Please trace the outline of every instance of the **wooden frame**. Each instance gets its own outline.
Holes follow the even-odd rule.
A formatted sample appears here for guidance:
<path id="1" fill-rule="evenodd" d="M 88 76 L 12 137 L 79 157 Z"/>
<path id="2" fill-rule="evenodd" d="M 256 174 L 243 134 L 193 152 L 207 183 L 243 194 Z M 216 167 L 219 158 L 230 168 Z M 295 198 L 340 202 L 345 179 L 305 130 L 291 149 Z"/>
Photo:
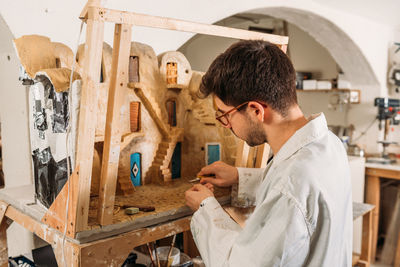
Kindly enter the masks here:
<path id="1" fill-rule="evenodd" d="M 189 32 L 241 39 L 261 39 L 277 44 L 285 52 L 288 42 L 288 37 L 247 31 L 212 25 L 203 24 L 168 18 L 157 17 L 129 12 L 108 9 L 100 7 L 98 1 L 89 0 L 80 16 L 87 22 L 86 38 L 87 50 L 83 70 L 81 104 L 78 139 L 77 158 L 75 171 L 62 191 L 50 208 L 43 221 L 54 228 L 63 229 L 65 225 L 60 218 L 65 218 L 65 208 L 68 198 L 68 185 L 71 185 L 69 201 L 71 206 L 68 216 L 68 236 L 74 238 L 77 232 L 87 229 L 90 193 L 93 148 L 95 140 L 94 127 L 95 127 L 97 92 L 99 84 L 99 70 L 101 62 L 101 52 L 103 40 L 104 22 L 110 22 L 115 23 L 114 45 L 109 98 L 108 103 L 103 158 L 101 170 L 100 195 L 98 214 L 99 221 L 101 225 L 111 224 L 112 210 L 114 206 L 115 190 L 119 157 L 121 135 L 115 110 L 119 110 L 123 96 L 121 88 L 128 85 L 129 51 L 131 39 L 131 27 L 134 25 Z M 258 165 L 262 166 L 262 154 L 263 149 L 256 158 L 260 158 Z"/>
<path id="2" fill-rule="evenodd" d="M 170 233 L 189 230 L 190 217 L 185 217 L 174 221 L 150 228 L 143 228 L 122 235 L 84 244 L 79 244 L 79 240 L 75 239 L 79 233 L 88 230 L 88 222 L 91 180 L 95 137 L 97 94 L 100 84 L 100 75 L 99 70 L 101 66 L 105 22 L 115 23 L 114 46 L 112 58 L 112 68 L 107 109 L 100 186 L 98 209 L 98 221 L 101 226 L 106 226 L 112 222 L 120 150 L 123 145 L 118 116 L 122 100 L 125 96 L 122 88 L 129 88 L 129 55 L 132 26 L 143 26 L 239 39 L 261 39 L 278 45 L 286 53 L 288 37 L 249 31 L 167 18 L 146 15 L 129 12 L 107 9 L 100 6 L 100 0 L 89 0 L 85 6 L 80 16 L 87 24 L 86 32 L 85 57 L 82 69 L 82 80 L 81 99 L 77 139 L 76 164 L 72 174 L 55 200 L 40 221 L 26 214 L 22 211 L 5 203 L 0 201 L 0 207 L 4 207 L 4 216 L 0 212 L 1 231 L 1 238 L 6 237 L 3 233 L 5 217 L 15 221 L 51 244 L 55 250 L 57 258 L 60 264 L 61 247 L 65 252 L 69 266 L 80 266 L 85 264 L 85 258 L 93 259 L 90 255 L 106 253 L 105 249 L 114 245 L 120 248 L 122 243 L 129 250 L 138 245 L 164 237 Z M 265 145 L 257 151 L 256 166 L 263 166 L 266 162 L 265 153 L 269 148 Z M 142 100 L 143 88 L 135 88 L 134 91 Z M 152 112 L 151 103 L 142 101 L 145 108 Z M 242 142 L 238 151 L 244 152 L 249 151 Z M 237 161 L 247 156 L 243 152 Z M 168 130 L 160 127 L 162 134 Z M 62 234 L 66 228 L 66 237 Z M 0 243 L 5 240 L 0 239 Z"/>

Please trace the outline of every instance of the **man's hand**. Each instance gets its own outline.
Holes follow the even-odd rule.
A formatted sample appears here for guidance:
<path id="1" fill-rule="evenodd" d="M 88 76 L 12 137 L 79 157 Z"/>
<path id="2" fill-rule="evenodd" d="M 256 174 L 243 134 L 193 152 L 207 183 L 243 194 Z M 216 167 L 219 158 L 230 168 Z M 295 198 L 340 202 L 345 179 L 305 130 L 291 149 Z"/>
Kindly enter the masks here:
<path id="1" fill-rule="evenodd" d="M 238 183 L 238 173 L 237 168 L 229 165 L 221 161 L 218 161 L 202 168 L 198 175 L 215 175 L 215 178 L 207 177 L 201 179 L 200 184 L 210 184 L 221 187 L 228 187 Z"/>
<path id="2" fill-rule="evenodd" d="M 198 210 L 200 205 L 203 200 L 209 197 L 213 197 L 214 195 L 212 191 L 208 187 L 210 186 L 205 186 L 200 184 L 196 184 L 190 189 L 185 192 L 186 205 L 192 209 L 194 211 Z"/>

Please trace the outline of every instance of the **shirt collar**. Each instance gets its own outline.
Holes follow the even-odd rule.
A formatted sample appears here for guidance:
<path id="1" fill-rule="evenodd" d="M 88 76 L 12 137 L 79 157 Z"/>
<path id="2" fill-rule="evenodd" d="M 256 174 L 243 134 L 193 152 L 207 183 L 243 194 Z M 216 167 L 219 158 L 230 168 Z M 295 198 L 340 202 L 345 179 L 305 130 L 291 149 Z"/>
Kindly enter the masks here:
<path id="1" fill-rule="evenodd" d="M 324 135 L 328 132 L 328 129 L 326 119 L 323 113 L 319 113 L 311 116 L 308 119 L 309 122 L 301 128 L 296 131 L 286 142 L 281 148 L 275 156 L 273 160 L 274 165 L 278 164 L 291 156 L 303 147 Z"/>

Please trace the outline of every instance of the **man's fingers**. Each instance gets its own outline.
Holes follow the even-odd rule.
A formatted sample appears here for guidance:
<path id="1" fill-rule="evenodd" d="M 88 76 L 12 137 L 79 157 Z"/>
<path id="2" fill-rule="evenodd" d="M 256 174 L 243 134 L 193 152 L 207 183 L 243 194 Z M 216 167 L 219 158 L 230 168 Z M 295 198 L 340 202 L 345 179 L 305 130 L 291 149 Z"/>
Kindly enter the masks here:
<path id="1" fill-rule="evenodd" d="M 204 185 L 204 184 L 209 183 L 216 186 L 222 186 L 223 181 L 222 179 L 214 178 L 202 178 L 200 181 L 200 183 Z"/>
<path id="2" fill-rule="evenodd" d="M 214 186 L 210 183 L 206 183 L 204 186 L 208 188 L 210 191 L 214 192 Z"/>
<path id="3" fill-rule="evenodd" d="M 220 163 L 222 162 L 219 161 L 215 162 L 202 168 L 200 172 L 199 171 L 198 175 L 214 175 L 217 170 L 219 165 L 220 165 Z"/>

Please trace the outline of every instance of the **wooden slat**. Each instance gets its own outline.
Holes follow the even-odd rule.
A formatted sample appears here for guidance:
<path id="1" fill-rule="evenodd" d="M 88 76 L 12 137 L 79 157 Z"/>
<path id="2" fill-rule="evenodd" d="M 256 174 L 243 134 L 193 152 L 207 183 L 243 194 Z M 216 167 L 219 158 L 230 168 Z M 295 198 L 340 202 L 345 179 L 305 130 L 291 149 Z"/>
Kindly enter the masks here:
<path id="1" fill-rule="evenodd" d="M 255 162 L 256 151 L 256 147 L 249 147 L 249 152 L 247 158 L 247 162 L 246 167 L 250 168 L 254 168 Z"/>
<path id="2" fill-rule="evenodd" d="M 379 217 L 380 195 L 380 178 L 376 176 L 372 176 L 368 175 L 367 178 L 366 201 L 366 202 L 375 206 L 375 208 L 372 213 L 372 238 L 371 259 L 371 263 L 375 262 L 376 251 L 377 245 L 377 241 L 379 225 Z"/>
<path id="3" fill-rule="evenodd" d="M 270 150 L 270 146 L 266 143 L 263 144 L 258 146 L 257 148 L 257 152 L 256 159 L 255 168 L 265 168 L 267 164 Z"/>
<path id="4" fill-rule="evenodd" d="M 153 227 L 145 228 L 134 231 L 128 233 L 82 245 L 81 254 L 82 259 L 81 266 L 121 266 L 121 265 L 133 248 L 156 240 L 174 235 L 178 233 L 190 230 L 190 223 L 191 217 L 187 217 Z"/>
<path id="5" fill-rule="evenodd" d="M 120 128 L 120 111 L 126 98 L 124 92 L 127 88 L 128 80 L 129 58 L 131 38 L 131 25 L 125 24 L 115 24 L 113 52 L 111 72 L 110 88 L 108 96 L 108 103 L 106 121 L 105 136 L 101 171 L 98 215 L 99 223 L 102 225 L 112 224 L 112 220 L 114 205 L 116 185 L 118 170 L 120 150 L 122 132 Z"/>
<path id="6" fill-rule="evenodd" d="M 370 261 L 371 263 L 372 245 L 372 240 L 373 234 L 372 236 L 373 230 L 372 225 L 373 211 L 369 212 L 363 216 L 362 235 L 362 246 L 361 251 L 360 260 L 368 264 L 364 266 L 369 266 Z"/>
<path id="7" fill-rule="evenodd" d="M 246 40 L 255 39 L 261 39 L 279 45 L 286 45 L 289 37 L 244 30 L 225 27 L 221 26 L 204 24 L 169 18 L 141 14 L 130 12 L 94 7 L 88 7 L 88 18 L 96 19 L 116 23 L 125 23 L 133 25 L 171 30 L 196 33 L 201 34 Z"/>
<path id="8" fill-rule="evenodd" d="M 97 99 L 99 84 L 102 53 L 104 33 L 104 22 L 100 21 L 94 21 L 88 18 L 86 32 L 85 57 L 83 67 L 81 99 L 79 117 L 79 128 L 78 130 L 76 160 L 77 164 L 80 168 L 78 190 L 75 196 L 77 199 L 77 206 L 73 208 L 76 215 L 76 226 L 75 231 L 79 231 L 84 230 L 87 226 L 90 196 L 91 176 L 93 160 L 97 104 Z"/>
<path id="9" fill-rule="evenodd" d="M 0 267 L 7 267 L 8 265 L 8 251 L 7 240 L 6 231 L 8 227 L 7 219 L 5 216 L 5 214 L 7 210 L 9 205 L 7 203 L 0 201 Z"/>
<path id="10" fill-rule="evenodd" d="M 371 168 L 366 168 L 365 174 L 367 175 L 381 177 L 385 178 L 389 178 L 397 180 L 400 180 L 400 171 L 394 170 L 385 169 Z"/>
<path id="11" fill-rule="evenodd" d="M 77 166 L 67 182 L 65 184 L 53 203 L 43 217 L 41 221 L 46 224 L 59 231 L 64 232 L 65 226 L 66 221 L 67 223 L 67 236 L 74 238 L 75 232 L 76 213 L 75 211 L 77 203 L 77 198 L 76 194 L 78 190 L 79 176 L 79 166 Z M 66 212 L 67 202 L 68 204 L 68 219 Z"/>
<path id="12" fill-rule="evenodd" d="M 249 153 L 250 148 L 247 144 L 247 143 L 242 140 L 239 140 L 237 145 L 237 149 L 235 162 L 235 166 L 238 167 L 246 167 L 247 165 L 247 161 Z"/>

